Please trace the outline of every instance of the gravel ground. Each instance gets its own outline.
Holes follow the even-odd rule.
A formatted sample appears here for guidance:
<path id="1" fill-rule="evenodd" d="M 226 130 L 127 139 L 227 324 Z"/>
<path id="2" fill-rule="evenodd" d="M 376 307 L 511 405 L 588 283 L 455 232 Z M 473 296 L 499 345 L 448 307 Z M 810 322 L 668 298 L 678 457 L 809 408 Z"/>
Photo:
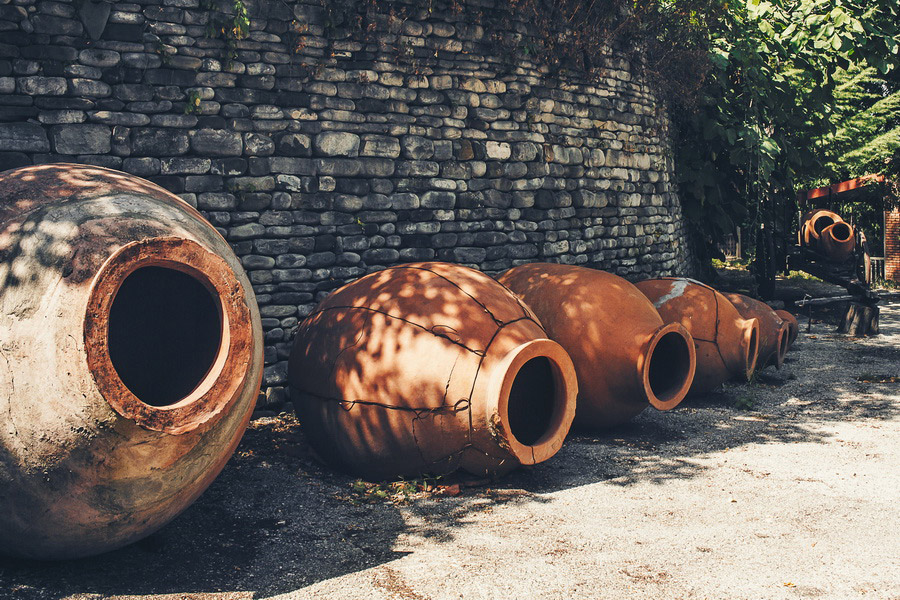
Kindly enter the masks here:
<path id="1" fill-rule="evenodd" d="M 232 461 L 206 494 L 171 525 L 136 545 L 95 558 L 63 563 L 0 560 L 0 596 L 7 598 L 82 598 L 152 596 L 166 598 L 313 598 L 378 600 L 554 598 L 729 599 L 857 598 L 900 599 L 900 378 L 900 341 L 900 303 L 882 307 L 882 336 L 855 339 L 834 334 L 834 323 L 813 323 L 811 334 L 801 334 L 782 371 L 766 370 L 749 385 L 734 385 L 665 413 L 648 410 L 628 425 L 596 435 L 575 434 L 553 460 L 491 483 L 450 478 L 437 481 L 437 493 L 388 489 L 394 499 L 380 500 L 380 488 L 365 487 L 319 466 L 311 456 L 297 424 L 285 417 L 256 419 Z"/>

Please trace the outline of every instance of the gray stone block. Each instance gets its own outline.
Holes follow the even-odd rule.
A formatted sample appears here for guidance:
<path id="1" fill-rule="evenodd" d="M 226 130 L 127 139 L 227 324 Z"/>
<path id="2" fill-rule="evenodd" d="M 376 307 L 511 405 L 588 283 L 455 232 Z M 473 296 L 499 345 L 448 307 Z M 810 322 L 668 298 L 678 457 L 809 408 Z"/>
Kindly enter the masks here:
<path id="1" fill-rule="evenodd" d="M 60 77 L 30 76 L 32 77 L 23 77 L 18 79 L 18 87 L 19 93 L 35 96 L 61 96 L 66 94 L 68 88 L 67 79 Z"/>
<path id="2" fill-rule="evenodd" d="M 243 151 L 243 144 L 240 133 L 225 130 L 213 129 L 201 129 L 190 132 L 190 146 L 192 151 L 197 154 L 203 156 L 219 157 L 240 156 Z"/>
<path id="3" fill-rule="evenodd" d="M 135 155 L 142 156 L 174 156 L 186 154 L 189 148 L 189 140 L 187 132 L 176 129 L 166 129 L 144 128 L 132 130 L 132 150 Z"/>
<path id="4" fill-rule="evenodd" d="M 359 155 L 360 137 L 356 134 L 344 132 L 332 132 L 319 133 L 315 138 L 314 147 L 316 155 L 330 157 L 355 157 Z"/>
<path id="5" fill-rule="evenodd" d="M 37 124 L 29 123 L 0 123 L 0 150 L 5 151 L 36 152 L 50 152 L 50 143 L 44 128 Z"/>
<path id="6" fill-rule="evenodd" d="M 109 127 L 104 125 L 84 124 L 73 124 L 69 125 L 59 125 L 52 128 L 51 135 L 54 151 L 60 154 L 69 154 L 73 155 L 84 154 L 102 154 L 110 152 L 111 146 L 111 131 Z"/>

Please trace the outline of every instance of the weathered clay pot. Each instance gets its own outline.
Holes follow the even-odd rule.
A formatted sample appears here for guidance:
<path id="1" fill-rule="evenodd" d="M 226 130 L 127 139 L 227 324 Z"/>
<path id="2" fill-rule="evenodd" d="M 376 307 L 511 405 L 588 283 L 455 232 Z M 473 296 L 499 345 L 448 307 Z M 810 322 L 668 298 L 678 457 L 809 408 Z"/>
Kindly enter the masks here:
<path id="1" fill-rule="evenodd" d="M 499 278 L 500 282 L 521 297 L 540 319 L 550 338 L 563 346 L 573 360 L 578 380 L 579 391 L 575 422 L 580 427 L 594 428 L 613 426 L 631 419 L 650 405 L 663 411 L 678 406 L 690 387 L 696 364 L 695 350 L 690 334 L 678 323 L 665 324 L 648 299 L 625 279 L 599 270 L 559 264 L 533 263 L 511 268 Z"/>
<path id="2" fill-rule="evenodd" d="M 36 558 L 67 558 L 95 554 L 133 542 L 164 525 L 185 508 L 212 482 L 235 448 L 248 421 L 258 392 L 262 365 L 262 332 L 252 290 L 239 262 L 224 239 L 186 203 L 150 182 L 119 172 L 80 165 L 46 165 L 0 173 L 0 391 L 0 526 L 0 553 Z"/>
<path id="3" fill-rule="evenodd" d="M 853 227 L 845 222 L 837 222 L 825 228 L 821 233 L 819 240 L 819 250 L 833 262 L 843 262 L 853 255 L 856 243 Z"/>
<path id="4" fill-rule="evenodd" d="M 834 212 L 823 209 L 816 209 L 807 213 L 804 217 L 800 232 L 802 245 L 817 249 L 822 231 L 834 223 L 843 222 L 842 218 Z"/>
<path id="5" fill-rule="evenodd" d="M 498 475 L 522 464 L 535 464 L 552 457 L 560 448 L 574 417 L 577 386 L 572 360 L 558 344 L 548 339 L 536 316 L 510 292 L 483 273 L 461 266 L 441 263 L 417 263 L 389 268 L 352 282 L 329 295 L 301 325 L 290 356 L 289 375 L 291 394 L 306 436 L 322 458 L 341 469 L 370 480 L 448 472 L 461 468 L 476 474 Z"/>
<path id="6" fill-rule="evenodd" d="M 688 395 L 708 392 L 730 379 L 749 380 L 754 370 L 758 355 L 759 325 L 757 319 L 743 319 L 729 300 L 709 286 L 687 278 L 659 278 L 640 282 L 635 285 L 654 305 L 665 323 L 681 323 L 690 333 L 696 346 L 696 372 Z"/>
<path id="7" fill-rule="evenodd" d="M 799 332 L 799 323 L 795 316 L 789 312 L 784 310 L 775 310 L 776 314 L 788 325 L 789 336 L 788 337 L 788 348 L 789 350 L 798 336 Z"/>
<path id="8" fill-rule="evenodd" d="M 742 294 L 729 293 L 724 295 L 731 301 L 742 317 L 747 319 L 756 318 L 759 323 L 759 355 L 757 359 L 757 369 L 762 369 L 769 365 L 773 365 L 780 370 L 789 345 L 789 326 L 776 313 L 770 306 L 765 303 Z"/>

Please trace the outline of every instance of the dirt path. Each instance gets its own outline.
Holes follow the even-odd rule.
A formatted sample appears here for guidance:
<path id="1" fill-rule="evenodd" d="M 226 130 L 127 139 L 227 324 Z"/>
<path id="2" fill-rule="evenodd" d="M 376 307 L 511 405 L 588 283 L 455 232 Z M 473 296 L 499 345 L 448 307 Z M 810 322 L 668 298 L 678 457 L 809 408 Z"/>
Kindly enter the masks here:
<path id="1" fill-rule="evenodd" d="M 415 499 L 403 506 L 384 501 L 366 505 L 345 477 L 320 469 L 308 454 L 296 425 L 273 419 L 257 421 L 223 475 L 197 503 L 171 525 L 140 544 L 98 558 L 59 564 L 0 561 L 0 596 L 18 598 L 79 598 L 165 594 L 174 597 L 242 598 L 255 597 L 410 600 L 455 598 L 478 599 L 536 598 L 687 599 L 900 598 L 900 383 L 876 382 L 900 375 L 900 303 L 882 308 L 882 337 L 859 340 L 833 334 L 833 325 L 813 324 L 811 335 L 802 335 L 781 372 L 769 369 L 751 385 L 734 385 L 668 413 L 646 412 L 629 425 L 597 436 L 575 435 L 553 460 L 491 484 L 464 488 L 461 496 Z"/>

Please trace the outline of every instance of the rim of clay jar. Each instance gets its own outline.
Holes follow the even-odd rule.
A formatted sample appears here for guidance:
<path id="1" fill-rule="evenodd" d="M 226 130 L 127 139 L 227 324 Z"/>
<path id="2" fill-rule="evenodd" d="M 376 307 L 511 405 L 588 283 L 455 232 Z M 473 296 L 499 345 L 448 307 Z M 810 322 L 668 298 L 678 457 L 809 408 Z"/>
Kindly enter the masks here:
<path id="1" fill-rule="evenodd" d="M 821 231 L 824 236 L 826 233 L 835 241 L 839 243 L 844 243 L 849 241 L 853 236 L 852 227 L 845 222 L 836 222 Z"/>
<path id="2" fill-rule="evenodd" d="M 756 317 L 750 319 L 746 319 L 743 328 L 743 334 L 741 344 L 741 348 L 744 364 L 744 372 L 741 374 L 746 381 L 750 380 L 756 368 L 759 355 L 759 323 Z"/>
<path id="3" fill-rule="evenodd" d="M 251 316 L 243 288 L 230 267 L 224 260 L 191 240 L 165 237 L 148 239 L 125 245 L 108 258 L 93 281 L 85 314 L 84 335 L 88 367 L 101 394 L 116 413 L 146 429 L 175 435 L 187 433 L 214 419 L 239 396 L 252 362 L 249 358 L 253 342 Z M 219 344 L 211 365 L 192 391 L 180 399 L 162 406 L 156 406 L 143 402 L 123 382 L 112 361 L 109 348 L 109 314 L 119 289 L 128 276 L 144 267 L 162 267 L 189 275 L 207 289 L 217 307 L 220 330 Z"/>
<path id="4" fill-rule="evenodd" d="M 791 347 L 799 332 L 799 324 L 794 316 L 790 313 L 784 310 L 779 310 L 775 312 L 788 328 L 788 349 Z"/>
<path id="5" fill-rule="evenodd" d="M 522 464 L 537 464 L 550 458 L 559 451 L 574 419 L 577 393 L 577 381 L 574 365 L 567 352 L 557 343 L 547 338 L 527 342 L 514 349 L 505 356 L 492 379 L 488 397 L 496 404 L 496 409 L 488 414 L 496 414 L 499 419 L 500 432 L 504 439 L 504 446 Z M 509 413 L 510 393 L 517 376 L 524 365 L 534 358 L 546 358 L 551 366 L 554 382 L 553 411 L 545 431 L 534 444 L 525 444 L 519 441 L 512 432 Z"/>
<path id="6" fill-rule="evenodd" d="M 688 392 L 692 384 L 696 368 L 696 351 L 692 335 L 679 323 L 671 323 L 660 328 L 654 333 L 638 361 L 638 371 L 642 386 L 647 399 L 652 406 L 659 410 L 670 410 L 679 405 Z M 672 356 L 658 352 L 660 343 L 665 339 L 670 340 L 676 337 L 684 346 L 687 351 L 687 364 L 674 365 L 677 371 L 675 385 L 667 386 L 665 390 L 660 390 L 658 385 L 654 386 L 651 377 L 654 370 L 669 366 L 659 361 L 666 360 L 671 360 Z"/>
<path id="7" fill-rule="evenodd" d="M 778 343 L 776 355 L 776 368 L 780 369 L 783 365 L 786 353 L 787 353 L 789 345 L 789 337 L 790 333 L 788 324 L 786 322 L 782 322 L 778 332 Z"/>

